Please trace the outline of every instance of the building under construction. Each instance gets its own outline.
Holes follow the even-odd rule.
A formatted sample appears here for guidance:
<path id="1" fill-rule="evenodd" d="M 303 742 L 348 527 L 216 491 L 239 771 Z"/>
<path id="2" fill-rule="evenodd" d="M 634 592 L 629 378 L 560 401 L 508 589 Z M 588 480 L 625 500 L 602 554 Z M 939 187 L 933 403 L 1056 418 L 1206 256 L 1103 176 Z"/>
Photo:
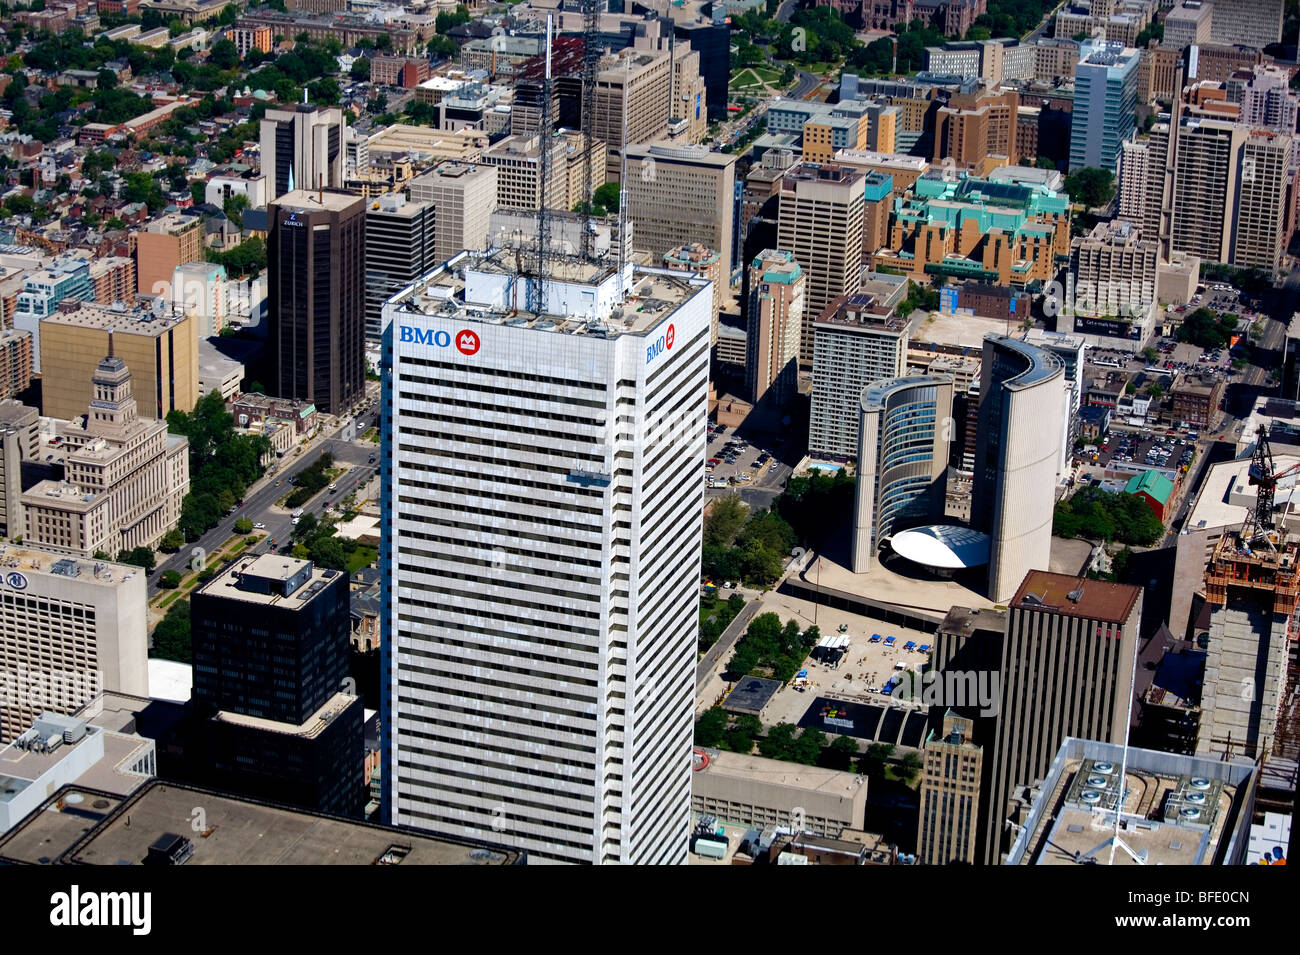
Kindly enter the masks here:
<path id="1" fill-rule="evenodd" d="M 1286 524 L 1274 521 L 1274 494 L 1280 483 L 1294 477 L 1290 470 L 1275 474 L 1266 434 L 1261 429 L 1250 471 L 1250 482 L 1257 487 L 1257 504 L 1240 529 L 1224 535 L 1217 545 L 1205 576 L 1205 596 L 1211 612 L 1197 754 L 1229 758 L 1241 755 L 1259 759 L 1295 746 L 1294 706 L 1289 703 L 1296 690 L 1295 640 L 1297 636 L 1296 613 L 1300 590 L 1297 572 L 1298 545 L 1288 537 Z"/>

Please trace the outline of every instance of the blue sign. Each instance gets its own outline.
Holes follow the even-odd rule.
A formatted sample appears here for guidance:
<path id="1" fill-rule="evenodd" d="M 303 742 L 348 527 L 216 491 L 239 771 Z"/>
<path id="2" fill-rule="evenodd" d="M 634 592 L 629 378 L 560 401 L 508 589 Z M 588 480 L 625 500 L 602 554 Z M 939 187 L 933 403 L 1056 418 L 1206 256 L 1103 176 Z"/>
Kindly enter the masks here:
<path id="1" fill-rule="evenodd" d="M 1014 314 L 1016 311 L 1016 298 L 1013 294 L 1009 300 L 1010 304 L 1010 313 Z"/>
<path id="2" fill-rule="evenodd" d="M 451 342 L 450 333 L 445 330 L 421 329 L 408 326 L 399 326 L 399 341 L 428 345 L 435 345 L 439 347 L 448 347 Z"/>
<path id="3" fill-rule="evenodd" d="M 10 572 L 5 578 L 7 585 L 14 589 L 21 590 L 26 589 L 28 582 L 26 577 L 22 574 L 18 572 Z"/>
<path id="4" fill-rule="evenodd" d="M 675 341 L 675 326 L 670 324 L 665 334 L 659 338 L 647 347 L 647 364 L 654 360 L 659 355 L 664 352 L 672 349 Z"/>

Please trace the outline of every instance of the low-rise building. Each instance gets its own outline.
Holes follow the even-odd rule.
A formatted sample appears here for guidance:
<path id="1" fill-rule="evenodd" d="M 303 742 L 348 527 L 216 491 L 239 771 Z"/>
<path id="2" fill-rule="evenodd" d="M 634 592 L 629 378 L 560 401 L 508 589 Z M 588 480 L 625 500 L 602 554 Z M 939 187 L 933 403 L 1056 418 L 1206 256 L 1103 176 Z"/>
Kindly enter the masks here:
<path id="1" fill-rule="evenodd" d="M 47 711 L 71 716 L 105 690 L 148 697 L 148 641 L 146 579 L 142 568 L 74 557 L 31 545 L 0 545 L 0 682 L 0 743 L 11 741 Z"/>
<path id="2" fill-rule="evenodd" d="M 712 815 L 725 822 L 762 829 L 774 826 L 789 826 L 818 835 L 837 838 L 847 829 L 861 829 L 867 800 L 867 779 L 863 776 L 847 772 L 787 763 L 756 756 L 709 750 L 696 750 L 696 771 L 692 776 L 691 804 L 694 812 Z"/>

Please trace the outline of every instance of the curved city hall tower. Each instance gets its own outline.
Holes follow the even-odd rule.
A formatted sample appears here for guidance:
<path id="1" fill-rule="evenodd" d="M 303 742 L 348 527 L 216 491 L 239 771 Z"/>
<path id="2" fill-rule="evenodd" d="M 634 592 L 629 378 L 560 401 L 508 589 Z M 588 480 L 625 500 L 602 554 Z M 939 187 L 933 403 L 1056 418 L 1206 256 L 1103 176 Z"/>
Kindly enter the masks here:
<path id="1" fill-rule="evenodd" d="M 944 517 L 948 447 L 947 424 L 951 421 L 953 380 L 950 376 L 913 376 L 877 381 L 864 390 L 860 403 L 859 474 L 856 491 L 852 551 L 852 570 L 858 574 L 868 571 L 882 541 L 895 531 Z"/>
<path id="2" fill-rule="evenodd" d="M 971 519 L 973 526 L 990 534 L 989 597 L 997 602 L 1009 599 L 1030 570 L 1049 570 L 1055 488 L 1062 429 L 1064 371 L 1061 362 L 1050 352 L 1009 336 L 990 334 L 984 339 Z"/>

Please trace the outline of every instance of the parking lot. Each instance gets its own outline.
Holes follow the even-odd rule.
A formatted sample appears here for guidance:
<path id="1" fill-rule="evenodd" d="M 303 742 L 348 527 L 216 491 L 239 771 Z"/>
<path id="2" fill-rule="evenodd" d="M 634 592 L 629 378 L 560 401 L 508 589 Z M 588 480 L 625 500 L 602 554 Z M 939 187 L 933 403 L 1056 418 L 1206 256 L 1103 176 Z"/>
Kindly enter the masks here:
<path id="1" fill-rule="evenodd" d="M 1084 461 L 1093 468 L 1104 468 L 1112 464 L 1139 464 L 1171 471 L 1191 464 L 1196 441 L 1187 434 L 1172 435 L 1147 429 L 1142 431 L 1113 432 L 1095 453 L 1097 460 L 1093 462 L 1091 454 Z"/>
<path id="2" fill-rule="evenodd" d="M 706 483 L 708 487 L 716 489 L 769 484 L 781 467 L 780 462 L 768 452 L 753 446 L 735 434 L 734 430 L 720 426 L 710 426 L 709 433 Z"/>

